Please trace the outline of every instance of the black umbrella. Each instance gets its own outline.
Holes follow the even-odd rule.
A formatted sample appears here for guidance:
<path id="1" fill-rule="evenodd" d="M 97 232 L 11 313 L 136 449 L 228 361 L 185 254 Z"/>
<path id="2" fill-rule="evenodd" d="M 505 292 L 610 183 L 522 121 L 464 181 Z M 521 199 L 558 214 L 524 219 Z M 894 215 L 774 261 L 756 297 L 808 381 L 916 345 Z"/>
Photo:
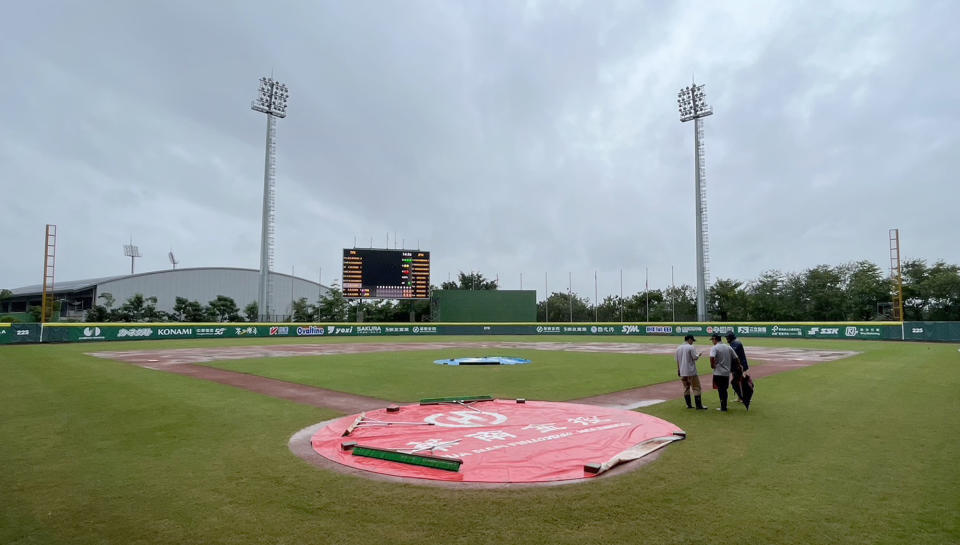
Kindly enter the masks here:
<path id="1" fill-rule="evenodd" d="M 748 374 L 744 374 L 742 377 L 740 386 L 744 405 L 748 411 L 749 409 L 750 403 L 754 393 L 754 383 Z"/>

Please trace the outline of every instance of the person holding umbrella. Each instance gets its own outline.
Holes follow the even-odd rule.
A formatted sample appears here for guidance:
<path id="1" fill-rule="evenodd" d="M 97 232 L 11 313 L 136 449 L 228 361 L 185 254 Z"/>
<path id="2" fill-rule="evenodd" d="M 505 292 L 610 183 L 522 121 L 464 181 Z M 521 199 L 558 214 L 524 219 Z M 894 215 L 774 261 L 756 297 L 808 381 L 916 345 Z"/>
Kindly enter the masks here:
<path id="1" fill-rule="evenodd" d="M 702 405 L 701 390 L 701 386 L 696 365 L 696 360 L 702 355 L 694 349 L 693 344 L 695 340 L 694 336 L 687 334 L 684 339 L 684 343 L 679 346 L 676 351 L 675 356 L 678 368 L 678 375 L 683 386 L 684 397 L 687 408 L 695 408 L 691 403 L 691 388 L 693 392 L 697 410 L 705 410 L 708 408 Z"/>
<path id="2" fill-rule="evenodd" d="M 739 365 L 739 361 L 738 357 L 732 348 L 728 345 L 723 345 L 720 334 L 714 334 L 711 338 L 713 345 L 710 352 L 710 360 L 711 366 L 714 370 L 713 377 L 713 388 L 718 390 L 721 406 L 718 410 L 726 412 L 728 396 L 727 389 L 729 385 L 731 371 L 733 367 Z"/>
<path id="3" fill-rule="evenodd" d="M 733 367 L 731 377 L 731 386 L 737 397 L 737 402 L 744 403 L 744 397 L 741 384 L 744 375 L 749 367 L 742 342 L 737 338 L 734 332 L 730 330 L 725 335 L 728 345 L 735 351 L 741 365 Z"/>

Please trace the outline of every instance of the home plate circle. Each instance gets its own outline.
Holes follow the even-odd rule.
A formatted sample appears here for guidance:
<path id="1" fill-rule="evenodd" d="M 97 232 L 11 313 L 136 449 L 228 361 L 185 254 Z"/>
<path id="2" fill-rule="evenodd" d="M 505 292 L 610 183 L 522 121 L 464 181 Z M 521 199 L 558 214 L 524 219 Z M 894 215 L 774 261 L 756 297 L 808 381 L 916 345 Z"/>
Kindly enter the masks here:
<path id="1" fill-rule="evenodd" d="M 640 458 L 684 437 L 685 432 L 670 422 L 638 412 L 571 403 L 496 399 L 477 401 L 445 402 L 385 408 L 349 416 L 332 421 L 311 437 L 313 451 L 328 459 L 353 468 L 398 477 L 460 482 L 491 483 L 532 483 L 592 478 L 621 463 Z"/>

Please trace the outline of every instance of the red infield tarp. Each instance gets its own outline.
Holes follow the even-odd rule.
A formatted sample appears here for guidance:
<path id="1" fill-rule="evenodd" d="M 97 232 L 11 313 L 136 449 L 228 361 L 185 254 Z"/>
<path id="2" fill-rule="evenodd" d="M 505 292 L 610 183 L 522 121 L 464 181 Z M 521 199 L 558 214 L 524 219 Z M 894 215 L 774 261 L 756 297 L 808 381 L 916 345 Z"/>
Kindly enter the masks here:
<path id="1" fill-rule="evenodd" d="M 395 413 L 382 409 L 335 420 L 312 436 L 312 449 L 326 458 L 354 468 L 401 477 L 453 481 L 495 483 L 528 483 L 590 478 L 597 474 L 584 470 L 587 464 L 606 464 L 605 469 L 621 460 L 634 459 L 671 441 L 682 438 L 686 434 L 674 424 L 642 413 L 571 403 L 505 400 L 500 399 L 465 404 L 415 405 L 402 406 Z M 348 442 L 380 449 L 388 449 L 463 460 L 457 472 L 354 455 L 340 446 Z M 345 438 L 342 433 L 359 420 L 360 424 Z"/>

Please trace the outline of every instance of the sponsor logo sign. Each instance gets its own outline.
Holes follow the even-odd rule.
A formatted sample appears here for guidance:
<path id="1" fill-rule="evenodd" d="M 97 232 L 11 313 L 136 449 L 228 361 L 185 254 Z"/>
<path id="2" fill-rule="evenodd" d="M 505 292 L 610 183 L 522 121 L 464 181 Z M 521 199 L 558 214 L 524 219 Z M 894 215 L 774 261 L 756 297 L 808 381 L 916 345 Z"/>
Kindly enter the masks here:
<path id="1" fill-rule="evenodd" d="M 436 334 L 437 330 L 436 326 L 414 326 L 411 331 L 416 334 Z"/>
<path id="2" fill-rule="evenodd" d="M 622 325 L 621 328 L 621 333 L 626 335 L 635 334 L 640 334 L 640 327 L 636 325 Z"/>
<path id="3" fill-rule="evenodd" d="M 493 426 L 500 425 L 507 421 L 507 417 L 499 413 L 487 412 L 465 411 L 454 411 L 449 413 L 435 413 L 424 418 L 425 422 L 444 427 L 470 427 Z"/>
<path id="4" fill-rule="evenodd" d="M 869 327 L 847 326 L 843 334 L 847 337 L 881 337 L 881 327 Z"/>
<path id="5" fill-rule="evenodd" d="M 703 326 L 675 326 L 675 333 L 699 333 L 703 332 Z"/>
<path id="6" fill-rule="evenodd" d="M 381 326 L 357 326 L 357 334 L 364 335 L 379 335 L 383 333 L 383 330 Z"/>
<path id="7" fill-rule="evenodd" d="M 561 330 L 565 333 L 584 333 L 588 331 L 588 328 L 585 326 L 563 326 Z"/>
<path id="8" fill-rule="evenodd" d="M 218 327 L 214 328 L 210 327 L 204 327 L 202 328 L 196 328 L 196 335 L 199 337 L 220 336 L 224 335 L 227 328 L 223 327 Z"/>
<path id="9" fill-rule="evenodd" d="M 157 334 L 162 337 L 177 336 L 189 336 L 193 335 L 193 328 L 160 328 L 157 330 Z"/>
<path id="10" fill-rule="evenodd" d="M 257 327 L 251 326 L 246 327 L 235 327 L 235 336 L 254 336 L 258 335 Z"/>
<path id="11" fill-rule="evenodd" d="M 272 336 L 278 336 L 276 335 L 284 336 L 289 334 L 289 326 L 271 326 L 269 329 L 269 335 Z"/>
<path id="12" fill-rule="evenodd" d="M 120 328 L 117 332 L 117 338 L 137 338 L 148 337 L 152 336 L 153 332 L 153 328 Z"/>
<path id="13" fill-rule="evenodd" d="M 309 326 L 305 327 L 296 327 L 296 334 L 299 336 L 321 336 L 325 334 L 325 330 L 321 327 L 315 326 Z M 329 326 L 331 329 L 335 326 Z"/>
<path id="14" fill-rule="evenodd" d="M 646 326 L 646 334 L 666 334 L 668 335 L 673 333 L 673 326 Z"/>
<path id="15" fill-rule="evenodd" d="M 19 336 L 28 336 L 30 332 L 29 330 L 23 329 L 19 329 L 21 330 L 16 330 L 16 335 Z M 3 334 L 7 333 L 4 329 Z"/>
<path id="16" fill-rule="evenodd" d="M 353 334 L 354 328 L 353 326 L 344 327 L 342 326 L 327 326 L 326 333 L 328 335 L 349 335 Z"/>
<path id="17" fill-rule="evenodd" d="M 771 329 L 771 336 L 792 337 L 802 337 L 803 331 L 801 327 L 785 326 L 774 325 Z"/>
<path id="18" fill-rule="evenodd" d="M 806 331 L 806 336 L 839 336 L 839 327 L 812 327 Z"/>
<path id="19" fill-rule="evenodd" d="M 735 329 L 737 334 L 743 334 L 766 335 L 767 333 L 767 326 L 739 326 Z"/>
<path id="20" fill-rule="evenodd" d="M 100 328 L 98 327 L 85 327 L 82 331 L 82 335 L 78 340 L 101 340 L 105 339 Z"/>
<path id="21" fill-rule="evenodd" d="M 409 333 L 412 329 L 409 327 L 394 327 L 388 326 L 383 329 L 387 333 Z"/>

